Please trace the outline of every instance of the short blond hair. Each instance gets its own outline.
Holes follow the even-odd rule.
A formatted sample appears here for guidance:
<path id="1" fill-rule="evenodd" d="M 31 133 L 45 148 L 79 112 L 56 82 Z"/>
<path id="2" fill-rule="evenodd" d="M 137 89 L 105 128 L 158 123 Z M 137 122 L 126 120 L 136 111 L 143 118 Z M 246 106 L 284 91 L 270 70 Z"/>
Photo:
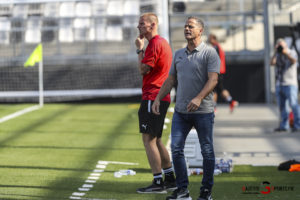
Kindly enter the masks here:
<path id="1" fill-rule="evenodd" d="M 276 44 L 278 44 L 282 42 L 285 43 L 285 40 L 282 38 L 278 38 L 276 42 Z"/>
<path id="2" fill-rule="evenodd" d="M 156 14 L 149 12 L 142 14 L 141 17 L 146 17 L 149 22 L 152 23 L 158 24 L 158 18 Z"/>

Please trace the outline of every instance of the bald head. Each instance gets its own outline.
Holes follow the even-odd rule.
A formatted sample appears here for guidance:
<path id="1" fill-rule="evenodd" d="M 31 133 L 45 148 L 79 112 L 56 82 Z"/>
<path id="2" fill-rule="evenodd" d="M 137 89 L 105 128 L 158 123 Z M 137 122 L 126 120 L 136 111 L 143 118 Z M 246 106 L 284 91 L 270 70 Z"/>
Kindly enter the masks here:
<path id="1" fill-rule="evenodd" d="M 139 20 L 139 24 L 137 27 L 139 30 L 141 36 L 146 37 L 146 39 L 150 40 L 153 37 L 158 34 L 158 20 L 157 16 L 153 13 L 145 13 L 141 15 Z"/>
<path id="2" fill-rule="evenodd" d="M 146 20 L 151 23 L 155 23 L 157 26 L 158 22 L 158 18 L 156 14 L 152 13 L 145 13 L 140 16 L 142 17 Z"/>

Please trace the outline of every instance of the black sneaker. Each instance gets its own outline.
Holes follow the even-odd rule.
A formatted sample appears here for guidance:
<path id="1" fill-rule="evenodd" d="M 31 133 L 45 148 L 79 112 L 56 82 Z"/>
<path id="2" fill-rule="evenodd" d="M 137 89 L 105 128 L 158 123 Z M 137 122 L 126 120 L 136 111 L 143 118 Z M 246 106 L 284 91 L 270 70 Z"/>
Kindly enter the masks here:
<path id="1" fill-rule="evenodd" d="M 207 190 L 209 189 L 203 189 L 205 190 L 201 190 L 200 195 L 197 200 L 213 200 L 211 195 L 211 191 Z"/>
<path id="2" fill-rule="evenodd" d="M 165 180 L 164 183 L 164 188 L 168 191 L 175 191 L 173 190 L 177 189 L 176 182 L 175 180 L 171 181 L 169 180 Z"/>
<path id="3" fill-rule="evenodd" d="M 155 183 L 154 179 L 152 183 L 150 186 L 142 188 L 138 188 L 136 191 L 138 192 L 136 193 L 151 193 L 166 194 L 167 192 L 164 188 L 164 184 L 162 181 L 161 184 L 159 184 Z"/>
<path id="4" fill-rule="evenodd" d="M 191 200 L 193 199 L 189 196 L 189 192 L 188 189 L 184 188 L 177 188 L 171 195 L 166 197 L 166 200 Z"/>

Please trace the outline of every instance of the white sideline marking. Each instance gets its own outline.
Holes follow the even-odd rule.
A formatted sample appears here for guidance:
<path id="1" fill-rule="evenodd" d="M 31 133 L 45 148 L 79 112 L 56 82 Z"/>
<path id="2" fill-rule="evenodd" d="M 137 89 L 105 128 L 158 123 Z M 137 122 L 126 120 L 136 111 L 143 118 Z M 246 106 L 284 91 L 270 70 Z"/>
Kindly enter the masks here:
<path id="1" fill-rule="evenodd" d="M 70 196 L 70 199 L 81 199 L 83 198 L 79 197 Z"/>
<path id="2" fill-rule="evenodd" d="M 86 194 L 84 193 L 75 192 L 71 195 L 78 196 L 84 196 Z"/>
<path id="3" fill-rule="evenodd" d="M 105 169 L 106 167 L 106 165 L 104 165 L 100 164 L 102 165 L 97 165 L 96 168 Z"/>
<path id="4" fill-rule="evenodd" d="M 93 169 L 93 172 L 98 173 L 104 172 L 104 170 L 95 169 L 94 171 Z"/>
<path id="5" fill-rule="evenodd" d="M 98 177 L 92 177 L 94 176 L 90 177 L 92 176 L 88 177 L 88 179 L 97 180 L 100 178 Z"/>
<path id="6" fill-rule="evenodd" d="M 78 188 L 79 191 L 85 191 L 86 192 L 90 190 L 89 188 Z"/>
<path id="7" fill-rule="evenodd" d="M 88 183 L 96 183 L 96 180 L 89 180 L 89 179 L 84 182 Z"/>
<path id="8" fill-rule="evenodd" d="M 2 123 L 9 120 L 17 117 L 32 111 L 37 110 L 41 108 L 41 107 L 42 106 L 37 105 L 27 108 L 24 109 L 11 114 L 3 117 L 1 118 L 0 119 L 0 123 Z"/>
<path id="9" fill-rule="evenodd" d="M 85 181 L 85 183 L 92 183 L 90 184 L 84 184 L 80 187 L 78 189 L 79 192 L 75 192 L 68 198 L 71 199 L 90 200 L 109 200 L 107 199 L 99 199 L 81 198 L 87 193 L 82 193 L 84 192 L 82 191 L 87 192 L 95 186 L 93 184 L 98 180 L 101 175 L 101 174 L 107 166 L 108 164 L 112 164 L 131 165 L 138 165 L 138 163 L 121 162 L 113 161 L 98 161 L 96 167 L 93 171 L 88 177 Z M 111 198 L 110 200 L 112 200 Z"/>
<path id="10" fill-rule="evenodd" d="M 111 164 L 115 164 L 130 165 L 139 165 L 139 163 L 124 162 L 110 161 L 98 161 L 98 164 L 103 164 L 104 163 Z"/>
<path id="11" fill-rule="evenodd" d="M 92 188 L 94 186 L 91 184 L 85 184 L 81 187 L 86 188 Z"/>
<path id="12" fill-rule="evenodd" d="M 101 176 L 101 174 L 99 173 L 91 173 L 90 176 Z"/>

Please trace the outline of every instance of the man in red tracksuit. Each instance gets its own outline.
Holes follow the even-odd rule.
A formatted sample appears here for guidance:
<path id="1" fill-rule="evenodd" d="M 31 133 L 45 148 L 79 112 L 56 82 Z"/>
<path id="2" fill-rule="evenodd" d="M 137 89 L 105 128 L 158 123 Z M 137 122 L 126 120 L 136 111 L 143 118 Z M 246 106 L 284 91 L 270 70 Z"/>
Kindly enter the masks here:
<path id="1" fill-rule="evenodd" d="M 153 175 L 153 181 L 149 186 L 137 189 L 137 193 L 166 193 L 166 190 L 175 190 L 176 186 L 174 173 L 168 152 L 161 140 L 165 116 L 170 103 L 170 94 L 168 94 L 162 99 L 160 109 L 161 113 L 158 115 L 153 114 L 151 107 L 162 85 L 168 76 L 172 61 L 172 51 L 167 41 L 158 34 L 158 17 L 153 13 L 146 13 L 140 16 L 138 28 L 140 34 L 135 41 L 138 57 L 138 65 L 140 72 L 143 77 L 142 96 L 142 100 L 138 114 L 140 131 L 148 159 Z M 149 42 L 147 47 L 144 52 L 144 41 L 146 38 Z M 165 176 L 165 180 L 162 176 L 162 168 Z"/>
<path id="2" fill-rule="evenodd" d="M 225 53 L 218 42 L 216 35 L 212 34 L 209 34 L 208 41 L 216 50 L 219 56 L 221 61 L 220 68 L 220 72 L 219 76 L 218 83 L 215 89 L 214 98 L 215 103 L 217 103 L 218 94 L 220 94 L 225 100 L 225 101 L 229 103 L 230 107 L 230 111 L 233 112 L 234 109 L 237 105 L 238 107 L 238 102 L 232 99 L 232 97 L 227 89 L 224 88 L 223 80 L 223 76 L 226 72 Z"/>

